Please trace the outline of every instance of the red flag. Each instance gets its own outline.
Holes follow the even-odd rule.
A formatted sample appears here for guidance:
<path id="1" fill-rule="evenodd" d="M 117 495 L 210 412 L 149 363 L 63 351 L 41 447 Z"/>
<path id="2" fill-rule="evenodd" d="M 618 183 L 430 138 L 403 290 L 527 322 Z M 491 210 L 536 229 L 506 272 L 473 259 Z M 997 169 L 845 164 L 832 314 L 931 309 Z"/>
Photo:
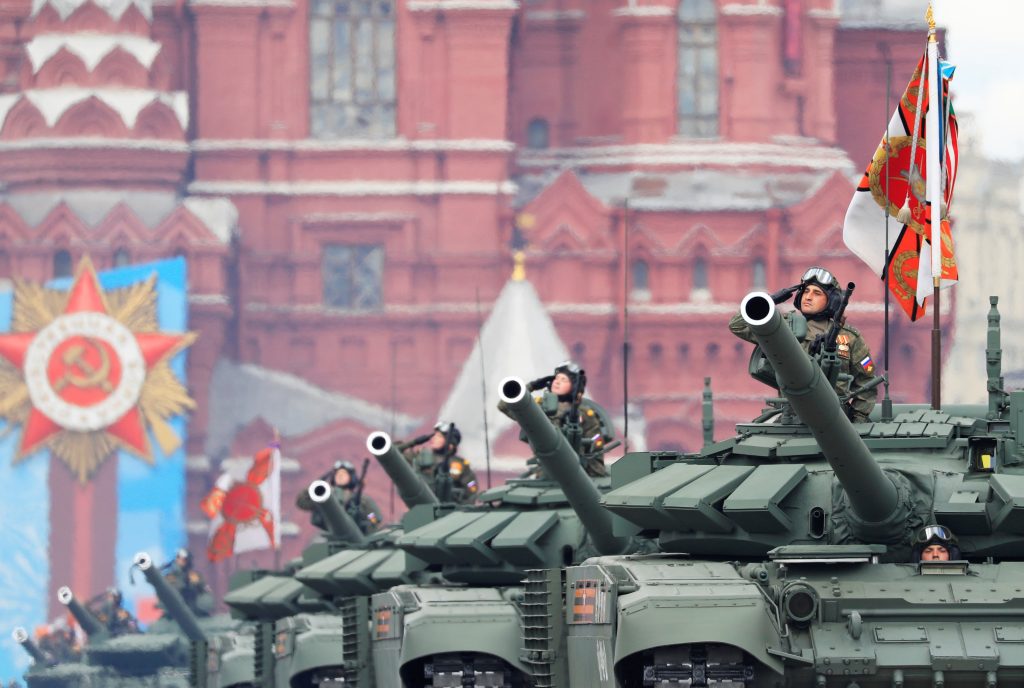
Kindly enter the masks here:
<path id="1" fill-rule="evenodd" d="M 932 279 L 930 261 L 921 259 L 922 252 L 930 256 L 931 210 L 926 198 L 926 152 L 925 121 L 928 105 L 927 83 L 923 76 L 925 60 L 922 56 L 888 125 L 888 153 L 885 138 L 881 141 L 858 186 L 847 212 L 844 225 L 844 241 L 850 250 L 865 262 L 882 278 L 888 273 L 890 291 L 910 318 L 916 320 L 925 314 L 924 292 L 930 293 Z M 953 66 L 940 61 L 943 113 L 939 146 L 943 147 L 943 174 L 942 187 L 946 210 L 951 202 L 958 161 L 957 122 L 949 103 L 949 87 Z M 951 286 L 958 278 L 949 221 L 944 215 L 941 220 L 942 286 Z M 882 208 L 897 222 L 890 224 L 887 244 L 885 217 Z"/>
<path id="2" fill-rule="evenodd" d="M 209 494 L 200 503 L 201 508 L 211 520 L 210 535 L 207 552 L 209 560 L 216 562 L 228 558 L 236 553 L 258 549 L 277 548 L 280 544 L 280 451 L 275 445 L 258 451 L 249 465 L 237 461 L 228 465 Z"/>

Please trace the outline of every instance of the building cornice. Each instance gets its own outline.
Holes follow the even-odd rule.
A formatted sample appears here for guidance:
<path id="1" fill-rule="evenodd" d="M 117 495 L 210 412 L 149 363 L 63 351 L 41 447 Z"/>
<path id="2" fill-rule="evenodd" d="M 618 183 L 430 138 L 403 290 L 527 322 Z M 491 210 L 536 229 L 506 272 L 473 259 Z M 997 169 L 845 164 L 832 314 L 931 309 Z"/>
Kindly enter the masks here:
<path id="1" fill-rule="evenodd" d="M 389 139 L 348 139 L 330 140 L 308 139 L 196 139 L 192 145 L 195 152 L 277 152 L 332 152 L 355 151 L 378 152 L 510 152 L 516 149 L 514 142 L 498 139 L 423 139 L 411 140 L 403 138 Z"/>
<path id="2" fill-rule="evenodd" d="M 525 20 L 532 22 L 577 22 L 583 20 L 587 14 L 585 10 L 579 9 L 571 9 L 567 10 L 530 10 L 525 13 Z"/>
<path id="3" fill-rule="evenodd" d="M 781 7 L 766 4 L 762 1 L 758 4 L 749 4 L 733 3 L 722 6 L 721 10 L 721 14 L 727 16 L 780 16 L 784 13 Z"/>
<path id="4" fill-rule="evenodd" d="M 810 169 L 832 169 L 851 174 L 855 167 L 845 152 L 840 149 L 821 146 L 796 146 L 777 144 L 758 144 L 694 141 L 665 144 L 644 144 L 552 149 L 540 151 L 521 149 L 517 155 L 517 164 L 523 168 L 535 169 L 570 166 L 578 167 L 643 165 L 648 166 L 688 166 L 743 167 L 755 165 L 794 167 Z"/>
<path id="5" fill-rule="evenodd" d="M 176 153 L 186 154 L 190 152 L 189 144 L 183 142 L 158 139 L 137 139 L 86 137 L 81 138 L 73 137 L 49 137 L 14 140 L 0 141 L 0 152 L 10 152 L 38 150 L 85 149 L 105 150 L 118 149 Z"/>
<path id="6" fill-rule="evenodd" d="M 413 12 L 442 11 L 483 11 L 493 10 L 514 11 L 519 8 L 519 3 L 512 0 L 410 0 L 407 4 L 408 9 Z"/>
<path id="7" fill-rule="evenodd" d="M 476 314 L 479 306 L 488 309 L 494 306 L 492 302 L 480 304 L 473 302 L 449 302 L 414 304 L 390 304 L 377 311 L 358 311 L 329 307 L 322 304 L 270 304 L 262 302 L 250 302 L 245 305 L 245 311 L 252 313 L 271 313 L 320 316 L 332 318 L 377 318 L 393 316 L 414 316 L 456 314 Z M 632 302 L 628 304 L 629 313 L 636 316 L 683 317 L 710 315 L 718 317 L 734 314 L 738 308 L 738 302 L 686 302 L 657 304 Z M 602 318 L 621 314 L 621 304 L 613 302 L 574 303 L 570 302 L 550 302 L 543 305 L 551 316 L 578 315 Z M 869 314 L 884 313 L 885 306 L 884 302 L 854 303 L 850 302 L 847 312 Z"/>
<path id="8" fill-rule="evenodd" d="M 612 15 L 616 17 L 660 17 L 673 16 L 675 13 L 675 9 L 669 6 L 655 5 L 647 5 L 643 6 L 630 6 L 618 8 L 612 11 Z"/>
<path id="9" fill-rule="evenodd" d="M 518 189 L 512 181 L 491 182 L 487 181 L 381 181 L 361 180 L 357 181 L 306 181 L 284 182 L 244 181 L 196 181 L 189 185 L 188 192 L 195 194 L 212 194 L 226 196 L 249 195 L 306 196 L 334 196 L 338 197 L 371 196 L 501 195 L 514 195 Z"/>

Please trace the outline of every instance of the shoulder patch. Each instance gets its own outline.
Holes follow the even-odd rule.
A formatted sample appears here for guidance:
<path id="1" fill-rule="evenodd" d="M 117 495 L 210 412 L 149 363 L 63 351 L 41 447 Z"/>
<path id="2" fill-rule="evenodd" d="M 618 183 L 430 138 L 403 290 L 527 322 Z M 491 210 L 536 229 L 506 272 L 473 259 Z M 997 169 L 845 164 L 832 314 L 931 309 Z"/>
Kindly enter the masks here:
<path id="1" fill-rule="evenodd" d="M 842 329 L 849 332 L 856 337 L 860 337 L 860 332 L 854 327 L 849 325 L 843 324 Z"/>

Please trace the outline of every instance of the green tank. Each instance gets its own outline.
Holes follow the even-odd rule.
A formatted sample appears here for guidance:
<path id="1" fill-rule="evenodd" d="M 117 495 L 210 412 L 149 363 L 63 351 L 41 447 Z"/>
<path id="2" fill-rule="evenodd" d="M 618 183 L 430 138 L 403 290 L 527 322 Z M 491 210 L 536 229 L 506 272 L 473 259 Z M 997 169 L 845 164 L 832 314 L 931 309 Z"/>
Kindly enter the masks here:
<path id="1" fill-rule="evenodd" d="M 147 555 L 141 554 L 135 556 L 135 564 L 154 586 L 165 611 L 165 616 L 156 622 L 144 633 L 111 634 L 94 614 L 66 586 L 59 589 L 58 599 L 75 619 L 86 635 L 81 662 L 57 662 L 29 639 L 23 629 L 16 630 L 15 638 L 35 661 L 24 677 L 29 688 L 90 688 L 97 686 L 116 688 L 190 688 L 205 679 L 205 639 L 210 632 L 226 633 L 237 629 L 239 624 L 226 616 L 196 618 L 173 589 L 164 580 Z M 236 682 L 238 686 L 251 684 L 251 662 L 249 662 L 249 679 Z"/>
<path id="2" fill-rule="evenodd" d="M 390 525 L 368 537 L 363 535 L 343 505 L 343 494 L 323 481 L 314 481 L 308 491 L 327 528 L 323 538 L 308 544 L 300 558 L 289 563 L 282 572 L 248 571 L 237 573 L 225 601 L 237 617 L 253 622 L 252 641 L 247 645 L 254 668 L 255 685 L 263 688 L 278 686 L 375 686 L 370 655 L 370 625 L 369 595 L 395 585 L 436 577 L 422 561 L 414 559 L 394 545 L 407 528 L 417 527 L 434 519 L 436 501 L 415 499 L 399 490 L 409 510 L 399 524 Z"/>
<path id="3" fill-rule="evenodd" d="M 611 530 L 618 537 L 640 534 L 657 541 L 658 554 L 595 557 L 565 569 L 530 572 L 523 605 L 542 611 L 524 631 L 523 645 L 534 648 L 533 686 L 652 688 L 661 686 L 806 687 L 811 688 L 1001 686 L 1021 685 L 1024 675 L 1024 392 L 1004 393 L 999 372 L 999 320 L 994 298 L 989 319 L 989 405 L 937 409 L 903 404 L 884 420 L 876 408 L 871 423 L 850 423 L 820 364 L 805 353 L 766 293 L 745 297 L 740 309 L 772 367 L 784 402 L 759 422 L 739 424 L 736 435 L 692 453 L 630 452 L 611 467 L 612 488 L 601 500 L 606 511 L 620 517 Z M 958 536 L 962 560 L 919 562 L 911 555 L 925 526 L 938 525 Z"/>
<path id="4" fill-rule="evenodd" d="M 408 530 L 398 541 L 398 547 L 442 574 L 444 583 L 400 585 L 372 596 L 372 644 L 377 688 L 400 688 L 404 686 L 520 688 L 533 685 L 532 655 L 523 647 L 523 632 L 533 613 L 523 605 L 525 591 L 522 582 L 530 569 L 560 568 L 598 554 L 620 553 L 633 546 L 633 538 L 611 534 L 615 517 L 600 507 L 600 493 L 610 488 L 609 478 L 589 478 L 563 435 L 537 407 L 523 387 L 520 399 L 506 399 L 532 410 L 528 421 L 538 427 L 531 444 L 547 478 L 511 480 L 480 495 L 478 504 L 461 506 L 422 527 Z M 374 433 L 368 440 L 368 449 L 386 465 L 413 473 L 385 433 Z M 411 491 L 421 491 L 412 478 L 405 478 Z"/>

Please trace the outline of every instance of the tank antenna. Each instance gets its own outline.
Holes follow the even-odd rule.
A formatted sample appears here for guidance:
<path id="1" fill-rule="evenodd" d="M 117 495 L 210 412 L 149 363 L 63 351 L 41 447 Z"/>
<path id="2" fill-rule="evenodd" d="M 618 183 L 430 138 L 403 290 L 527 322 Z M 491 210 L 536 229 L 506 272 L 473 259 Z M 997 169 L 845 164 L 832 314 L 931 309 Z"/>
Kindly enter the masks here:
<path id="1" fill-rule="evenodd" d="M 623 450 L 628 452 L 629 397 L 628 374 L 630 351 L 628 321 L 629 278 L 630 274 L 629 251 L 629 196 L 627 195 L 623 202 L 623 326 L 622 324 L 623 338 L 622 350 L 623 364 Z"/>
<path id="2" fill-rule="evenodd" d="M 479 285 L 476 289 L 476 302 L 478 333 L 478 346 L 480 354 L 480 368 L 482 399 L 482 405 L 486 466 L 487 488 L 491 489 L 492 485 L 491 462 L 491 454 L 489 444 L 489 430 L 487 408 L 488 394 L 487 396 L 484 347 L 483 338 L 483 320 Z M 517 268 L 521 264 L 517 263 Z"/>

